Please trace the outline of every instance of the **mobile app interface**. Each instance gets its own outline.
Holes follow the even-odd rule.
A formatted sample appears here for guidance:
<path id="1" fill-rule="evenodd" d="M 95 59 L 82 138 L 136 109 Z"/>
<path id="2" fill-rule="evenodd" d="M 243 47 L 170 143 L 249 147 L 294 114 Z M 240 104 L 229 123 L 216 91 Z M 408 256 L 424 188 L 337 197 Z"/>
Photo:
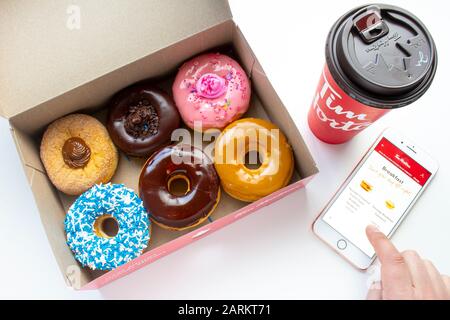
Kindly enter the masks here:
<path id="1" fill-rule="evenodd" d="M 370 223 L 376 226 L 388 236 L 431 176 L 431 173 L 385 138 L 382 138 L 374 150 L 322 219 L 371 258 L 375 253 L 366 236 L 365 229 Z"/>

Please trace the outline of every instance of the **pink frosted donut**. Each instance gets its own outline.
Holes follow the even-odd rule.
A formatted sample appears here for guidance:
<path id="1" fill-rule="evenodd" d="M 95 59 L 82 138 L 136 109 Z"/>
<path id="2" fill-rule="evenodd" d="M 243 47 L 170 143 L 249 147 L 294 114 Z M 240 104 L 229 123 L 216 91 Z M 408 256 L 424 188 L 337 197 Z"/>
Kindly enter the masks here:
<path id="1" fill-rule="evenodd" d="M 239 118 L 248 110 L 251 93 L 251 87 L 250 82 L 245 72 L 237 62 L 228 56 L 221 54 L 210 54 L 212 53 L 198 56 L 183 64 L 179 70 L 173 85 L 173 96 L 182 118 L 187 126 L 194 129 L 194 122 L 201 122 L 202 130 L 213 128 L 221 129 Z"/>

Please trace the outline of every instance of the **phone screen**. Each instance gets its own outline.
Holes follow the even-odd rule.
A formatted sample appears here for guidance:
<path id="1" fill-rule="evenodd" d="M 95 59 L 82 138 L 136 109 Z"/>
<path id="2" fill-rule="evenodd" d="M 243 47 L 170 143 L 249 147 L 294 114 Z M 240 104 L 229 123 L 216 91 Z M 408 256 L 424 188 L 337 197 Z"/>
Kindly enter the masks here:
<path id="1" fill-rule="evenodd" d="M 368 256 L 373 257 L 375 253 L 366 236 L 365 229 L 370 224 L 377 226 L 384 234 L 389 235 L 399 221 L 430 178 L 431 173 L 385 138 L 382 138 L 357 172 L 322 218 L 325 222 Z"/>

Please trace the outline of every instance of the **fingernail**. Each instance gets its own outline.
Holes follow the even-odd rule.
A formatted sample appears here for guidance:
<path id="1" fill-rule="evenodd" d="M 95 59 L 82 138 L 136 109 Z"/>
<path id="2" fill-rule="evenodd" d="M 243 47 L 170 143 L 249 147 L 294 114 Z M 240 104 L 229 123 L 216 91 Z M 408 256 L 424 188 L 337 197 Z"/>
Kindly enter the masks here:
<path id="1" fill-rule="evenodd" d="M 370 290 L 380 290 L 382 289 L 381 282 L 377 281 L 375 282 L 373 282 L 370 287 Z"/>
<path id="2" fill-rule="evenodd" d="M 367 228 L 368 231 L 373 232 L 380 232 L 380 231 L 376 226 L 372 225 L 368 225 Z"/>

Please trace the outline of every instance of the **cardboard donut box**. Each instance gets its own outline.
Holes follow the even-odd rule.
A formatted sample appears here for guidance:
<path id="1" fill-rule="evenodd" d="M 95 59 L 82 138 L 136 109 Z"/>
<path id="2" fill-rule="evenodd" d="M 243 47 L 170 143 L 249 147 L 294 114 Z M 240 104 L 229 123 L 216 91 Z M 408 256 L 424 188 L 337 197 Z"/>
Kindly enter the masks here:
<path id="1" fill-rule="evenodd" d="M 0 30 L 4 44 L 0 58 L 0 114 L 9 120 L 13 137 L 48 238 L 61 271 L 68 285 L 76 289 L 95 289 L 130 273 L 278 200 L 305 186 L 318 171 L 317 167 L 294 122 L 274 89 L 240 29 L 233 20 L 227 0 L 182 0 L 160 1 L 156 0 L 112 1 L 107 0 L 59 1 L 23 1 L 5 0 L 0 3 Z M 234 56 L 246 71 L 252 82 L 252 94 L 251 107 L 246 115 L 267 119 L 281 127 L 293 149 L 295 160 L 295 172 L 291 184 L 266 198 L 250 204 L 234 200 L 224 193 L 219 205 L 208 221 L 194 229 L 182 232 L 166 231 L 154 225 L 150 245 L 142 256 L 112 271 L 102 272 L 81 268 L 66 243 L 64 220 L 66 212 L 75 199 L 58 192 L 48 179 L 39 156 L 40 141 L 44 130 L 51 122 L 67 114 L 78 112 L 91 114 L 103 121 L 106 113 L 105 104 L 119 90 L 143 79 L 154 78 L 159 86 L 171 93 L 170 86 L 178 67 L 189 58 L 207 51 L 219 51 Z M 122 183 L 137 191 L 138 179 L 144 159 L 129 159 L 122 154 L 113 183 Z"/>

